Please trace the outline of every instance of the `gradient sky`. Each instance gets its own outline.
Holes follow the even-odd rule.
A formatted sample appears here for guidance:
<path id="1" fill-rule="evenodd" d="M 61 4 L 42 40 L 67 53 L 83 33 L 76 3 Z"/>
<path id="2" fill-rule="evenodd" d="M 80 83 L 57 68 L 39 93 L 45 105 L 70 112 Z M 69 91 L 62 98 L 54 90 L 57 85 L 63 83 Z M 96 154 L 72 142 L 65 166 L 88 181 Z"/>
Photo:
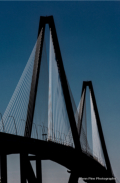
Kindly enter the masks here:
<path id="1" fill-rule="evenodd" d="M 49 2 L 10 2 L 0 2 L 0 112 L 3 114 L 12 95 L 21 75 L 36 41 L 38 29 L 39 19 L 40 16 L 46 16 L 53 15 L 57 32 L 59 42 L 66 74 L 76 103 L 78 106 L 82 87 L 82 82 L 88 80 L 92 80 L 94 90 L 96 98 L 101 121 L 108 151 L 113 170 L 118 179 L 120 180 L 120 176 L 119 172 L 120 168 L 120 132 L 119 134 L 120 126 L 120 1 L 112 2 L 93 2 L 85 2 L 81 1 L 71 2 L 57 2 L 53 1 Z M 56 178 L 58 176 L 57 171 L 62 172 L 61 176 L 65 178 L 65 182 L 67 182 L 69 176 L 66 169 L 62 168 L 60 166 L 53 164 L 53 169 L 56 173 Z M 47 176 L 51 178 L 50 183 L 63 182 L 60 176 L 57 180 L 57 178 L 53 181 L 50 172 L 52 167 L 44 161 L 44 169 L 48 174 Z M 13 160 L 15 162 L 17 156 L 9 158 L 9 165 L 11 165 Z M 48 182 L 47 178 L 42 183 Z M 13 181 L 10 179 L 12 183 L 16 183 L 16 180 Z M 13 171 L 12 167 L 9 173 Z"/>

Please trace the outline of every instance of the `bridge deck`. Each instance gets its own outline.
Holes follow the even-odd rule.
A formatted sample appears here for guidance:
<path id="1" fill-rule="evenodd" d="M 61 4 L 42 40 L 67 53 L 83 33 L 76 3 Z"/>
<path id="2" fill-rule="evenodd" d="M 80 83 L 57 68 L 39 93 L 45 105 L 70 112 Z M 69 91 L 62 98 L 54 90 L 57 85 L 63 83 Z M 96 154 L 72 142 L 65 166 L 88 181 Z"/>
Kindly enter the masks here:
<path id="1" fill-rule="evenodd" d="M 79 153 L 73 148 L 72 147 L 63 145 L 48 141 L 44 141 L 35 139 L 31 139 L 31 138 L 13 135 L 12 134 L 0 133 L 0 139 L 1 149 L 1 153 L 9 154 L 24 153 L 36 155 L 39 155 L 40 159 L 45 160 L 47 160 L 48 159 L 60 164 L 70 170 L 72 170 L 72 167 L 76 167 L 76 170 L 74 171 L 77 171 L 79 175 L 79 177 L 109 177 L 109 176 L 105 167 L 104 167 L 92 157 L 87 154 L 80 152 Z"/>

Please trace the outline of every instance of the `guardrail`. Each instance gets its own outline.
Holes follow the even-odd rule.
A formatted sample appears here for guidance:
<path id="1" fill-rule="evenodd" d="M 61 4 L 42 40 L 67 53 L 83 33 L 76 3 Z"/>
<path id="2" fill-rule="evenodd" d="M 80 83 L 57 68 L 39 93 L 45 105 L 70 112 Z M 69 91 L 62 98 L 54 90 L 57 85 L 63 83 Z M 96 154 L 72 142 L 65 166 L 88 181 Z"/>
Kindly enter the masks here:
<path id="1" fill-rule="evenodd" d="M 106 168 L 105 164 L 102 163 L 104 162 L 102 162 L 100 157 L 99 159 L 99 156 L 89 148 L 88 149 L 83 147 L 84 146 L 81 146 L 82 150 L 85 154 L 88 154 L 86 155 L 92 158 L 98 162 L 103 166 Z"/>
<path id="2" fill-rule="evenodd" d="M 58 143 L 64 145 L 73 147 L 73 144 L 72 135 L 67 135 L 69 134 L 62 133 L 58 130 L 52 129 L 54 128 L 49 128 L 45 126 L 43 125 L 45 124 L 37 124 L 33 123 L 32 128 L 31 138 L 40 139 L 38 140 L 52 141 L 50 142 Z M 0 120 L 1 125 L 0 132 L 8 133 L 17 135 L 22 136 L 24 136 L 24 132 L 25 128 L 26 120 L 22 119 L 20 119 L 20 123 L 15 124 L 17 123 L 16 122 L 14 116 L 8 116 L 8 118 L 12 118 L 9 121 L 9 126 L 6 127 L 3 120 L 2 115 L 0 112 L 1 118 L 1 122 Z"/>
<path id="3" fill-rule="evenodd" d="M 69 146 L 73 147 L 73 143 L 72 134 L 68 135 L 64 134 L 59 131 L 52 128 L 45 127 L 43 123 L 42 125 L 33 123 L 32 130 L 31 138 L 33 138 L 46 141 L 52 142 L 60 144 L 67 146 Z M 20 119 L 21 122 L 19 124 L 17 130 L 17 124 L 16 124 L 14 116 L 8 116 L 8 118 L 12 118 L 11 123 L 9 126 L 14 126 L 14 129 L 10 128 L 12 129 L 6 130 L 5 129 L 5 125 L 3 121 L 2 115 L 0 112 L 1 119 L 0 123 L 1 121 L 0 128 L 0 132 L 9 133 L 21 136 L 24 136 L 24 133 L 26 121 L 24 119 Z M 97 161 L 103 166 L 105 167 L 105 166 L 101 160 L 90 148 L 85 146 L 81 146 L 83 152 Z"/>
<path id="4" fill-rule="evenodd" d="M 64 145 L 71 146 L 73 147 L 72 137 L 71 135 L 67 135 L 63 133 L 61 133 L 57 130 L 52 129 L 54 128 L 49 128 L 43 125 L 40 125 L 33 123 L 32 134 L 31 133 L 31 138 L 34 138 L 43 140 L 47 141 L 51 141 L 55 143 L 58 143 Z"/>

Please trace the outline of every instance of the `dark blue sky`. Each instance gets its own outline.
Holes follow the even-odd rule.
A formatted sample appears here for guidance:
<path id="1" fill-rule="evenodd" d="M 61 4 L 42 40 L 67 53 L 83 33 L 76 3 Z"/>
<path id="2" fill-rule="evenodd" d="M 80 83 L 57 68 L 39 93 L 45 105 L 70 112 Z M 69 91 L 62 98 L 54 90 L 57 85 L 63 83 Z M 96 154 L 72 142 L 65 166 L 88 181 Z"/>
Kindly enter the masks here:
<path id="1" fill-rule="evenodd" d="M 120 1 L 112 2 L 109 1 L 105 2 L 85 2 L 81 1 L 71 2 L 46 2 L 10 2 L 0 2 L 0 87 L 0 112 L 3 114 L 11 97 L 20 77 L 29 57 L 37 38 L 38 25 L 40 16 L 44 16 L 53 15 L 56 27 L 59 42 L 63 60 L 66 73 L 77 105 L 79 103 L 82 85 L 82 82 L 86 80 L 92 80 L 103 130 L 108 151 L 111 161 L 114 173 L 120 179 L 119 171 L 120 167 L 120 136 L 119 132 L 120 126 Z"/>

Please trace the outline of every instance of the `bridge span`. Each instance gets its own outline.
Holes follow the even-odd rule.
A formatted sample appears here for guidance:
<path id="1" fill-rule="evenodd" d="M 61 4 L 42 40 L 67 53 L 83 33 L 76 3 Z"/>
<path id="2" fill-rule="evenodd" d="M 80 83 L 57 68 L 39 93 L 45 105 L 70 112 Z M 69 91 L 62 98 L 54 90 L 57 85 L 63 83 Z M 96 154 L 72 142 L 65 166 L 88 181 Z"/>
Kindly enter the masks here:
<path id="1" fill-rule="evenodd" d="M 27 137 L 17 136 L 12 134 L 0 133 L 0 143 L 2 148 L 1 149 L 1 154 L 7 154 L 5 155 L 14 154 L 20 154 L 27 155 L 25 154 L 29 155 L 27 156 L 29 160 L 36 160 L 36 157 L 40 159 L 41 160 L 50 160 L 55 162 L 65 167 L 70 171 L 75 171 L 78 176 L 83 178 L 86 177 L 102 177 L 106 178 L 109 177 L 109 172 L 107 172 L 107 169 L 91 156 L 83 151 L 81 152 L 76 151 L 76 149 L 72 147 L 60 144 L 50 141 L 45 141 L 36 139 L 32 139 Z M 114 180 L 110 182 L 115 182 Z M 35 155 L 33 156 L 30 155 Z M 92 167 L 92 172 L 91 170 Z"/>
<path id="2" fill-rule="evenodd" d="M 20 154 L 21 183 L 34 183 L 42 183 L 41 166 L 41 160 L 51 160 L 67 168 L 70 175 L 69 183 L 77 183 L 79 177 L 86 177 L 114 178 L 114 176 L 108 154 L 103 133 L 92 84 L 91 80 L 83 83 L 80 103 L 77 109 L 65 71 L 59 45 L 56 31 L 53 16 L 48 17 L 40 17 L 40 21 L 37 40 L 31 55 L 21 77 L 5 112 L 0 122 L 0 136 L 1 152 L 0 150 L 1 158 L 1 177 L 2 183 L 7 183 L 7 164 L 6 155 L 11 154 Z M 89 88 L 91 113 L 92 133 L 92 147 L 90 147 L 88 136 L 87 137 L 86 110 L 85 104 L 86 98 L 86 91 L 87 87 Z M 44 42 L 45 26 L 48 23 L 50 30 L 50 48 L 49 63 L 47 66 L 46 51 Z M 36 177 L 29 161 L 36 160 Z M 95 182 L 103 182 L 103 180 L 95 180 Z M 115 180 L 110 180 L 111 183 L 115 183 Z M 49 65 L 49 73 L 47 67 Z M 94 180 L 86 180 L 89 182 Z"/>

